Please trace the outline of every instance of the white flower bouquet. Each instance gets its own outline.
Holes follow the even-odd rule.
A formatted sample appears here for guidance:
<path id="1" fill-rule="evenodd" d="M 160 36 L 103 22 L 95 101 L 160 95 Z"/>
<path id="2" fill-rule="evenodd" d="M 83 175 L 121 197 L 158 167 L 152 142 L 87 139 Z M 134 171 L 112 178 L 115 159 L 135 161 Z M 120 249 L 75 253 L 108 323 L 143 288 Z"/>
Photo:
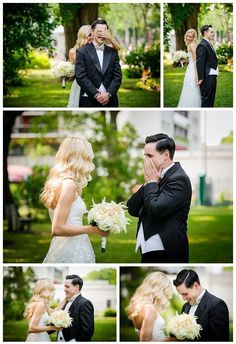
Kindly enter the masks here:
<path id="1" fill-rule="evenodd" d="M 62 87 L 65 88 L 65 81 L 66 77 L 72 77 L 75 73 L 75 65 L 68 61 L 62 61 L 54 63 L 51 69 L 51 71 L 54 77 L 62 79 Z"/>
<path id="2" fill-rule="evenodd" d="M 127 232 L 126 228 L 130 220 L 126 216 L 126 206 L 121 203 L 118 204 L 113 201 L 107 203 L 104 198 L 102 202 L 97 204 L 93 202 L 92 208 L 88 211 L 88 223 L 98 226 L 100 230 L 105 231 L 109 231 L 112 233 L 118 234 L 122 231 Z M 106 246 L 106 238 L 102 238 L 101 252 L 105 252 Z"/>
<path id="3" fill-rule="evenodd" d="M 166 328 L 168 335 L 172 335 L 176 337 L 177 339 L 182 341 L 185 340 L 193 340 L 196 338 L 200 337 L 200 330 L 203 328 L 196 321 L 197 317 L 184 313 L 180 315 L 177 315 L 170 320 Z"/>
<path id="4" fill-rule="evenodd" d="M 183 60 L 188 60 L 188 56 L 186 52 L 182 50 L 178 50 L 180 51 L 176 51 L 173 57 L 174 62 L 179 63 L 180 63 L 183 68 Z"/>
<path id="5" fill-rule="evenodd" d="M 70 317 L 68 312 L 64 310 L 61 310 L 57 311 L 52 312 L 48 318 L 48 324 L 50 324 L 54 326 L 59 328 L 61 327 L 66 328 L 70 326 L 71 326 L 72 322 L 73 319 Z"/>

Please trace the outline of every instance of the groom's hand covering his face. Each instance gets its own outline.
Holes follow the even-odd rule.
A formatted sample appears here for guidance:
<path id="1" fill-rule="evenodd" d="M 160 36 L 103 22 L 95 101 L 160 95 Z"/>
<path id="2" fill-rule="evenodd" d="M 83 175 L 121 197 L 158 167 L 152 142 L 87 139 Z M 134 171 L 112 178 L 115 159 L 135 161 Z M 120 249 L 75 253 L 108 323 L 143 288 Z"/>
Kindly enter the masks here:
<path id="1" fill-rule="evenodd" d="M 146 183 L 153 181 L 158 182 L 161 176 L 161 173 L 163 169 L 163 167 L 162 165 L 158 171 L 154 163 L 150 157 L 146 156 L 144 160 L 144 178 Z"/>

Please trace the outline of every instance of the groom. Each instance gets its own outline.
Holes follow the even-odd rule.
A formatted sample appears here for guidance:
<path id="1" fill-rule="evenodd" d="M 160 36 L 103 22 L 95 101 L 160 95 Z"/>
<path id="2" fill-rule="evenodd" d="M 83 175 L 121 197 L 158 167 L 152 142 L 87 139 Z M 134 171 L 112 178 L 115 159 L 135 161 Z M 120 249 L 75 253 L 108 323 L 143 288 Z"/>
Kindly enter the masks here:
<path id="1" fill-rule="evenodd" d="M 173 263 L 188 262 L 188 254 L 189 248 L 187 234 L 187 220 L 190 207 L 192 191 L 189 178 L 179 163 L 173 161 L 175 150 L 175 141 L 167 135 L 161 133 L 155 135 L 149 136 L 145 139 L 144 154 L 144 174 L 145 184 L 134 193 L 127 203 L 128 211 L 132 216 L 139 217 L 138 225 L 136 250 L 140 250 L 142 258 L 141 263 Z"/>
<path id="2" fill-rule="evenodd" d="M 200 85 L 201 95 L 202 98 L 201 107 L 214 107 L 214 103 L 217 83 L 218 69 L 218 63 L 216 54 L 212 44 L 214 40 L 214 32 L 211 25 L 204 25 L 201 29 L 201 33 L 203 37 L 202 41 L 201 41 L 197 47 L 196 54 L 196 60 L 198 75 L 198 85 Z"/>
<path id="3" fill-rule="evenodd" d="M 64 284 L 64 289 L 66 296 L 67 302 L 63 309 L 69 312 L 70 315 L 73 319 L 71 326 L 62 330 L 58 332 L 57 341 L 60 342 L 76 341 L 85 342 L 91 341 L 94 331 L 94 309 L 92 303 L 81 295 L 81 291 L 83 284 L 83 280 L 77 275 L 67 275 Z"/>
<path id="4" fill-rule="evenodd" d="M 117 93 L 121 84 L 122 77 L 121 68 L 119 63 L 119 59 L 117 51 L 104 44 L 105 40 L 104 36 L 108 28 L 107 21 L 100 19 L 96 19 L 91 25 L 93 38 L 93 42 L 84 46 L 76 51 L 76 60 L 75 73 L 77 82 L 81 88 L 79 107 L 118 107 L 118 100 Z"/>
<path id="5" fill-rule="evenodd" d="M 200 332 L 200 338 L 195 341 L 207 342 L 211 341 L 216 342 L 221 341 L 225 342 L 229 341 L 229 315 L 227 306 L 223 300 L 211 294 L 201 286 L 199 278 L 196 272 L 190 269 L 186 269 L 179 272 L 176 278 L 173 282 L 177 291 L 182 297 L 187 302 L 183 305 L 182 312 L 188 314 L 197 316 L 196 322 L 202 326 L 202 330 Z"/>

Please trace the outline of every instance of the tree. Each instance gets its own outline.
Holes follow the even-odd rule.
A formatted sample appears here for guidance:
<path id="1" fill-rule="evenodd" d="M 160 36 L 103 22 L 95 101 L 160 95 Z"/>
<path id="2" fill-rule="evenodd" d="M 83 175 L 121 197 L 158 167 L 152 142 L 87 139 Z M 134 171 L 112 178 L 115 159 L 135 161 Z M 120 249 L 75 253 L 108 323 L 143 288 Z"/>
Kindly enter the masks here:
<path id="1" fill-rule="evenodd" d="M 3 297 L 4 317 L 4 321 L 11 320 L 20 320 L 23 318 L 23 314 L 25 307 L 26 303 L 30 298 L 32 294 L 32 290 L 31 285 L 35 280 L 35 275 L 33 271 L 30 267 L 23 271 L 23 267 L 4 267 L 3 276 Z"/>
<path id="2" fill-rule="evenodd" d="M 231 132 L 226 136 L 221 139 L 221 144 L 233 144 L 233 131 L 229 131 Z"/>
<path id="3" fill-rule="evenodd" d="M 3 44 L 4 88 L 4 92 L 6 95 L 8 86 L 14 84 L 20 84 L 19 70 L 25 67 L 29 52 L 34 48 L 43 48 L 52 49 L 51 42 L 52 41 L 51 34 L 56 25 L 52 18 L 49 4 L 41 3 L 31 4 L 33 3 L 4 3 L 3 6 L 4 15 L 3 20 Z"/>
<path id="4" fill-rule="evenodd" d="M 110 283 L 108 284 L 116 285 L 116 270 L 111 268 L 106 268 L 98 271 L 93 271 L 87 274 L 85 278 L 85 280 L 89 281 L 90 280 L 106 280 Z"/>
<path id="5" fill-rule="evenodd" d="M 175 31 L 176 43 L 176 50 L 185 50 L 186 46 L 184 40 L 184 35 L 186 31 L 190 28 L 192 28 L 198 31 L 198 16 L 200 11 L 201 5 L 200 3 L 169 3 L 165 6 L 167 6 L 169 11 L 171 15 L 172 24 Z"/>
<path id="6" fill-rule="evenodd" d="M 74 47 L 77 37 L 77 33 L 79 29 L 82 25 L 88 25 L 92 23 L 98 16 L 98 8 L 99 4 L 97 3 L 74 4 L 60 3 L 59 6 L 59 14 L 61 18 L 62 25 L 64 26 L 65 40 L 65 54 L 67 58 L 70 48 Z"/>
<path id="7" fill-rule="evenodd" d="M 4 111 L 3 116 L 3 188 L 4 210 L 4 217 L 6 218 L 8 226 L 8 231 L 18 230 L 20 226 L 18 214 L 18 208 L 12 196 L 10 189 L 9 183 L 8 172 L 7 168 L 8 162 L 9 147 L 11 139 L 11 135 L 14 124 L 16 118 L 22 114 L 22 111 L 14 111 L 12 112 Z"/>

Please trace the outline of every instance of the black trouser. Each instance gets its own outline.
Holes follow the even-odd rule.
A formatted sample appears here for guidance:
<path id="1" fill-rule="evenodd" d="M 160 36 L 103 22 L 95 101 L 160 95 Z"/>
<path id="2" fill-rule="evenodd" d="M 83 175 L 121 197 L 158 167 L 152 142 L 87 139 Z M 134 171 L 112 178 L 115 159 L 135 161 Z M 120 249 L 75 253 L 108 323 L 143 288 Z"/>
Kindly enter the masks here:
<path id="1" fill-rule="evenodd" d="M 169 263 L 169 260 L 167 254 L 165 250 L 157 250 L 159 251 L 154 251 L 148 252 L 144 254 L 142 254 L 141 263 Z"/>
<path id="2" fill-rule="evenodd" d="M 200 86 L 202 100 L 201 105 L 201 107 L 214 107 L 214 103 L 216 91 L 217 81 L 217 76 L 215 75 L 209 75 L 202 83 Z"/>

